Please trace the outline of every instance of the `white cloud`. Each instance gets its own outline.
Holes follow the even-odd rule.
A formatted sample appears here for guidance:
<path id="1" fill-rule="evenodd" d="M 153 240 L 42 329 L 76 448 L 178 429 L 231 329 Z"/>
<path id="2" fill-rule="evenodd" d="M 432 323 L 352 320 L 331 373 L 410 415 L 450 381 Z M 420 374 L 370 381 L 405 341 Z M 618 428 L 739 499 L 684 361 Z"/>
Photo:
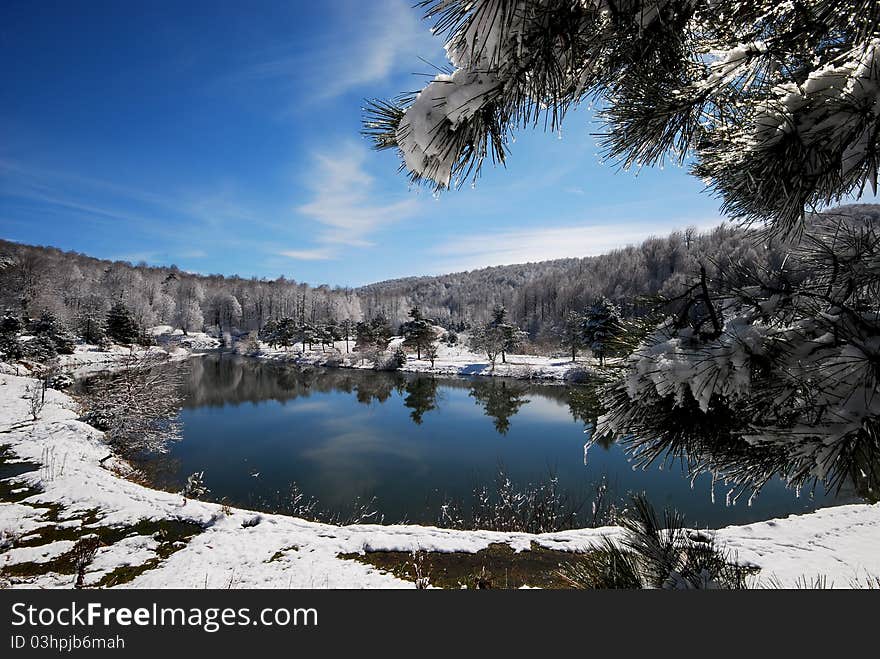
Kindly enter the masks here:
<path id="1" fill-rule="evenodd" d="M 334 43 L 332 54 L 325 53 L 328 66 L 324 73 L 326 82 L 322 96 L 330 98 L 351 89 L 385 80 L 401 66 L 414 67 L 417 61 L 412 59 L 413 54 L 430 52 L 430 45 L 437 46 L 437 39 L 430 43 L 432 37 L 426 25 L 419 20 L 418 13 L 411 8 L 408 2 L 397 0 L 370 3 L 366 22 L 360 22 L 364 12 L 358 11 L 358 17 L 353 28 L 355 38 L 347 43 Z"/>
<path id="2" fill-rule="evenodd" d="M 438 246 L 433 250 L 440 258 L 432 269 L 438 273 L 477 269 L 488 266 L 515 264 L 565 258 L 576 258 L 599 255 L 632 244 L 636 244 L 653 235 L 665 235 L 675 230 L 695 226 L 702 231 L 722 223 L 720 218 L 693 220 L 684 219 L 649 222 L 630 222 L 622 221 L 614 223 L 551 227 L 531 230 L 509 230 L 456 237 Z"/>
<path id="3" fill-rule="evenodd" d="M 308 183 L 312 194 L 310 201 L 298 207 L 297 212 L 313 221 L 316 225 L 313 241 L 317 243 L 314 247 L 286 249 L 278 253 L 293 259 L 315 260 L 335 258 L 343 247 L 368 247 L 373 244 L 370 239 L 375 232 L 389 225 L 413 216 L 417 212 L 418 200 L 408 196 L 382 204 L 375 202 L 374 179 L 363 169 L 369 154 L 366 148 L 355 143 L 345 143 L 332 153 L 316 154 Z"/>
<path id="4" fill-rule="evenodd" d="M 336 10 L 338 16 L 327 17 L 334 23 L 310 41 L 300 42 L 281 49 L 274 48 L 236 75 L 236 79 L 290 80 L 308 88 L 308 94 L 297 94 L 297 105 L 309 100 L 329 100 L 351 90 L 386 81 L 393 73 L 410 72 L 417 68 L 420 56 L 442 57 L 442 40 L 433 36 L 428 25 L 420 20 L 420 13 L 405 0 L 374 0 L 366 5 L 361 2 L 345 3 Z"/>
<path id="5" fill-rule="evenodd" d="M 179 251 L 176 255 L 180 258 L 187 258 L 196 259 L 207 258 L 208 254 L 205 250 L 197 249 L 187 250 Z"/>
<path id="6" fill-rule="evenodd" d="M 278 253 L 282 256 L 297 260 L 328 260 L 335 259 L 336 255 L 335 251 L 328 247 L 319 247 L 321 248 L 293 250 L 284 250 Z"/>

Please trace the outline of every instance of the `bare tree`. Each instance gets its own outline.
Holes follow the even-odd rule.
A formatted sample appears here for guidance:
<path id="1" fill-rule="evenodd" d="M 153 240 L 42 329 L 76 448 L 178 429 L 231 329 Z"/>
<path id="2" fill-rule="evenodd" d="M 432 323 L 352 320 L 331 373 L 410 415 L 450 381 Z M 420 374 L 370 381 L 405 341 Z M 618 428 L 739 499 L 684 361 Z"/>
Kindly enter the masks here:
<path id="1" fill-rule="evenodd" d="M 29 412 L 34 422 L 38 421 L 45 403 L 45 383 L 41 380 L 33 383 L 27 386 L 25 396 L 28 402 Z"/>
<path id="2" fill-rule="evenodd" d="M 132 352 L 122 369 L 111 374 L 97 377 L 88 382 L 84 401 L 87 411 L 84 419 L 105 432 L 106 438 L 113 449 L 123 455 L 130 455 L 144 452 L 165 452 L 169 442 L 179 439 L 181 430 L 179 415 L 183 400 L 180 384 L 180 375 L 177 369 L 162 368 L 169 357 L 161 353 L 148 353 L 139 357 Z"/>

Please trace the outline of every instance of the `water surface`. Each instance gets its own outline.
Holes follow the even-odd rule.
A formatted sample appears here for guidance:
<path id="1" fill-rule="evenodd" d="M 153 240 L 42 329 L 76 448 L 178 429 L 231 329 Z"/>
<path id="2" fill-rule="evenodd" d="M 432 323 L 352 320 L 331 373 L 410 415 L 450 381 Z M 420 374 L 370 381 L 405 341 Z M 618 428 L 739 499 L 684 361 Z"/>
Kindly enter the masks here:
<path id="1" fill-rule="evenodd" d="M 592 447 L 584 464 L 584 425 L 596 412 L 590 388 L 532 384 L 500 378 L 437 378 L 421 375 L 335 369 L 314 369 L 306 371 L 231 355 L 208 355 L 172 368 L 185 368 L 186 405 L 182 415 L 184 439 L 172 445 L 168 455 L 150 462 L 157 482 L 167 487 L 177 487 L 193 472 L 202 471 L 212 499 L 236 505 L 280 509 L 292 482 L 327 509 L 346 509 L 355 498 L 375 497 L 386 522 L 436 523 L 440 503 L 447 497 L 469 501 L 474 485 L 492 482 L 501 464 L 515 483 L 529 483 L 556 473 L 560 487 L 583 499 L 606 476 L 612 495 L 622 498 L 627 492 L 644 491 L 658 508 L 669 504 L 685 514 L 692 525 L 715 527 L 805 512 L 836 502 L 825 493 L 797 496 L 780 482 L 770 483 L 750 507 L 744 500 L 733 506 L 724 505 L 726 490 L 718 484 L 714 503 L 708 474 L 692 483 L 680 468 L 634 470 L 620 446 Z M 837 502 L 853 499 L 842 495 Z"/>

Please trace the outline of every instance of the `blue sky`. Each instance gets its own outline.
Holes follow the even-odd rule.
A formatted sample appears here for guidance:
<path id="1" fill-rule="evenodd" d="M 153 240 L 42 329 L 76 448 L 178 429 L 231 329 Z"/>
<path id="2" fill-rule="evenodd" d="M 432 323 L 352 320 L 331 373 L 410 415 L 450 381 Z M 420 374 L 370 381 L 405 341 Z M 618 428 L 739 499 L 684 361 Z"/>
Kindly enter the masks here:
<path id="1" fill-rule="evenodd" d="M 573 113 L 562 135 L 528 131 L 518 135 L 506 170 L 487 167 L 478 183 L 435 197 L 427 189 L 411 188 L 393 153 L 373 153 L 359 133 L 363 101 L 421 87 L 429 67 L 418 58 L 445 65 L 441 40 L 432 36 L 409 0 L 298 2 L 22 2 L 4 0 L 0 17 L 0 237 L 26 243 L 52 245 L 104 258 L 171 264 L 196 272 L 291 278 L 316 283 L 355 285 L 398 276 L 432 274 L 499 264 L 596 254 L 689 224 L 705 228 L 721 222 L 717 201 L 702 191 L 702 184 L 677 168 L 625 174 L 599 162 L 588 110 Z"/>

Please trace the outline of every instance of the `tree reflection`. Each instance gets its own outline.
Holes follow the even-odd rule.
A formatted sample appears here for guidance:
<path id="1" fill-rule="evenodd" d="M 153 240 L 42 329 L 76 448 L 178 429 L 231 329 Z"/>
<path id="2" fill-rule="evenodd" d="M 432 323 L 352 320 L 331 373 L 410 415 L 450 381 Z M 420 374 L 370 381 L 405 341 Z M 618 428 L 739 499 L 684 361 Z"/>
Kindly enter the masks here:
<path id="1" fill-rule="evenodd" d="M 506 434 L 510 427 L 510 418 L 517 413 L 522 405 L 530 401 L 525 397 L 526 393 L 525 388 L 509 384 L 507 381 L 490 378 L 486 380 L 475 380 L 471 385 L 470 395 L 483 407 L 486 415 L 493 418 L 495 428 L 502 435 Z"/>
<path id="2" fill-rule="evenodd" d="M 598 389 L 594 386 L 575 385 L 568 388 L 568 403 L 570 412 L 574 420 L 583 422 L 587 428 L 595 428 L 598 418 L 603 412 L 599 398 Z M 597 439 L 595 443 L 605 449 L 610 448 L 614 442 L 613 436 L 603 436 Z"/>
<path id="3" fill-rule="evenodd" d="M 397 377 L 387 374 L 369 373 L 368 375 L 357 382 L 356 389 L 356 398 L 359 403 L 365 404 L 369 404 L 375 400 L 380 403 L 383 403 L 390 398 L 393 391 L 401 391 L 403 384 L 402 378 Z"/>
<path id="4" fill-rule="evenodd" d="M 469 394 L 493 420 L 496 431 L 505 435 L 510 429 L 510 420 L 528 400 L 525 396 L 530 392 L 567 404 L 573 418 L 586 424 L 594 424 L 601 410 L 595 387 L 587 386 L 558 387 L 554 386 L 537 387 L 500 378 L 482 378 L 472 381 L 409 375 L 399 373 L 295 366 L 245 358 L 236 355 L 218 354 L 191 360 L 184 366 L 187 370 L 184 380 L 186 407 L 217 406 L 274 400 L 284 402 L 318 393 L 341 392 L 352 394 L 360 404 L 385 403 L 395 392 L 399 394 L 414 423 L 421 424 L 426 413 L 436 409 L 441 388 L 469 388 Z M 168 368 L 180 368 L 177 363 Z"/>
<path id="5" fill-rule="evenodd" d="M 417 377 L 410 380 L 406 383 L 405 390 L 406 396 L 404 400 L 404 405 L 412 410 L 410 416 L 417 425 L 421 425 L 423 415 L 427 412 L 436 409 L 438 385 L 437 380 L 432 377 Z"/>

